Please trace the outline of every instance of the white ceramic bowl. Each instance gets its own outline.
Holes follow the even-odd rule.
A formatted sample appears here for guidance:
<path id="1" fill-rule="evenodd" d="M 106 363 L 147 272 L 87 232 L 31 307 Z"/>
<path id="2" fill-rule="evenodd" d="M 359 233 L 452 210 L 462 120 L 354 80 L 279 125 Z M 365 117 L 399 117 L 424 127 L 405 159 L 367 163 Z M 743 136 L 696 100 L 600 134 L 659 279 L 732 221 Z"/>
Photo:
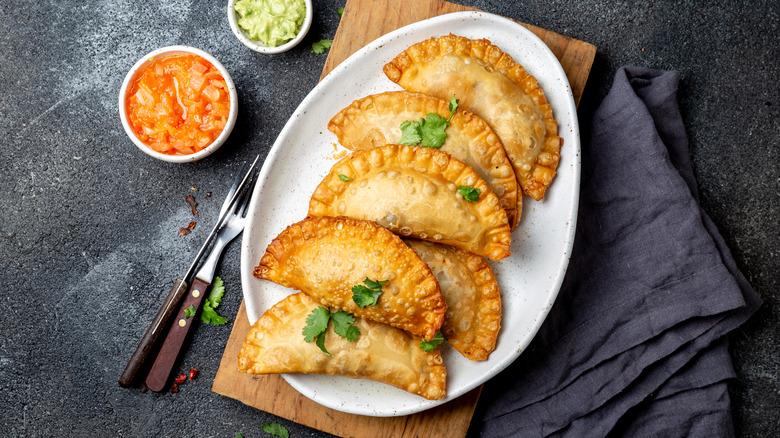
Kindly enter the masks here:
<path id="1" fill-rule="evenodd" d="M 136 146 L 145 153 L 155 158 L 172 163 L 186 163 L 198 161 L 208 156 L 218 149 L 227 139 L 235 125 L 238 112 L 238 102 L 235 84 L 227 70 L 218 60 L 208 53 L 193 47 L 176 45 L 160 48 L 149 53 L 137 61 L 127 74 L 122 84 L 119 95 L 119 112 L 121 121 L 125 131 Z M 222 75 L 228 88 L 230 103 L 230 108 L 227 123 L 218 137 L 207 147 L 195 153 L 186 155 L 169 155 L 158 152 L 142 142 L 135 134 L 128 121 L 125 104 L 129 86 L 139 73 L 153 58 L 185 53 L 197 55 L 209 61 Z"/>
<path id="2" fill-rule="evenodd" d="M 238 25 L 236 21 L 236 14 L 234 7 L 236 0 L 228 0 L 227 12 L 229 24 L 232 31 L 239 40 L 246 46 L 252 50 L 260 53 L 269 54 L 278 54 L 289 50 L 296 46 L 306 35 L 311 25 L 313 17 L 313 8 L 311 0 L 304 0 L 306 11 L 303 24 L 295 38 L 279 46 L 273 47 L 268 47 L 259 41 L 250 39 L 248 35 Z"/>

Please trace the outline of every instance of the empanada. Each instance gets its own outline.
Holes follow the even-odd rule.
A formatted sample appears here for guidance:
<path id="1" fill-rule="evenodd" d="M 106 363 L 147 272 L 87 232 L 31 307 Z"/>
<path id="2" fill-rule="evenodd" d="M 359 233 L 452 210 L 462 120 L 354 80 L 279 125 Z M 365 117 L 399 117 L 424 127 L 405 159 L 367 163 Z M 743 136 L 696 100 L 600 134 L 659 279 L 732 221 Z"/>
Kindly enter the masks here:
<path id="1" fill-rule="evenodd" d="M 450 117 L 448 102 L 426 94 L 401 91 L 393 91 L 368 96 L 355 101 L 335 115 L 328 124 L 328 129 L 337 135 L 339 142 L 348 149 L 357 150 L 366 150 L 389 144 L 397 144 L 401 136 L 400 125 L 406 121 L 417 121 L 432 112 L 446 119 Z M 452 117 L 450 124 L 446 129 L 446 139 L 440 150 L 445 151 L 474 169 L 489 185 L 506 211 L 511 229 L 515 229 L 522 211 L 522 196 L 518 196 L 517 181 L 511 164 L 500 141 L 491 128 L 483 120 L 467 110 L 458 109 Z"/>
<path id="2" fill-rule="evenodd" d="M 499 137 L 513 166 L 523 192 L 538 200 L 542 199 L 555 174 L 562 140 L 558 135 L 557 121 L 553 117 L 552 109 L 536 79 L 508 55 L 485 39 L 475 40 L 453 35 L 449 35 L 427 40 L 413 45 L 384 66 L 383 70 L 387 77 L 409 91 L 421 92 L 445 99 L 454 94 L 460 99 L 460 104 L 486 121 Z"/>
<path id="3" fill-rule="evenodd" d="M 355 317 L 355 324 L 361 332 L 357 342 L 351 342 L 334 333 L 332 323 L 326 332 L 324 344 L 330 356 L 322 352 L 314 343 L 305 342 L 302 333 L 308 315 L 321 304 L 302 292 L 287 297 L 267 310 L 250 329 L 238 356 L 238 367 L 241 372 L 252 374 L 283 373 L 304 373 L 337 375 L 379 381 L 432 400 L 442 399 L 446 394 L 446 372 L 439 349 L 426 353 L 418 346 L 422 339 L 390 326 Z"/>
<path id="4" fill-rule="evenodd" d="M 392 325 L 428 339 L 432 338 L 441 327 L 446 309 L 446 305 L 437 282 L 429 268 L 398 236 L 372 222 L 342 217 L 311 217 L 288 227 L 270 243 L 254 272 L 256 277 L 294 288 L 306 293 L 325 306 L 343 310 L 357 316 Z M 366 278 L 375 281 L 387 281 L 376 304 L 359 307 L 353 299 L 352 287 L 363 285 Z"/>
<path id="5" fill-rule="evenodd" d="M 438 281 L 447 305 L 447 311 L 441 331 L 453 348 L 471 360 L 486 360 L 495 347 L 501 321 L 501 301 L 500 290 L 492 269 L 484 258 L 464 250 L 450 246 L 412 239 L 404 240 L 430 267 Z"/>
<path id="6" fill-rule="evenodd" d="M 372 221 L 404 236 L 450 244 L 498 261 L 510 255 L 511 234 L 506 214 L 495 195 L 473 169 L 446 153 L 436 149 L 399 145 L 387 145 L 375 149 L 353 152 L 337 163 L 315 190 L 310 202 L 309 216 L 345 216 Z M 480 190 L 478 200 L 469 203 L 459 191 L 463 186 Z"/>

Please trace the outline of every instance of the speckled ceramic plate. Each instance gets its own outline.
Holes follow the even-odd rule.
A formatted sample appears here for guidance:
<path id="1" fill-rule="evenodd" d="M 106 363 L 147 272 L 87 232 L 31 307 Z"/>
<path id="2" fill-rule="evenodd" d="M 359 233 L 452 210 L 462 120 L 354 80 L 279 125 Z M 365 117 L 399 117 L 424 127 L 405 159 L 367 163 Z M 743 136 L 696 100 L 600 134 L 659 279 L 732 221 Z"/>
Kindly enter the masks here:
<path id="1" fill-rule="evenodd" d="M 499 262 L 491 262 L 502 290 L 503 314 L 502 326 L 495 351 L 483 362 L 468 361 L 446 344 L 441 348 L 447 369 L 447 397 L 438 401 L 430 401 L 387 385 L 370 381 L 328 376 L 289 374 L 283 377 L 297 390 L 317 403 L 344 412 L 374 416 L 398 416 L 422 411 L 454 399 L 483 383 L 511 364 L 529 344 L 552 306 L 561 284 L 568 263 L 575 230 L 580 174 L 579 131 L 574 102 L 567 78 L 556 57 L 540 39 L 516 22 L 495 15 L 478 12 L 463 12 L 440 16 L 399 29 L 369 44 L 334 69 L 303 101 L 280 134 L 264 163 L 250 207 L 253 212 L 251 222 L 244 232 L 241 257 L 242 284 L 250 324 L 255 322 L 265 310 L 294 291 L 253 277 L 252 272 L 271 240 L 289 225 L 303 219 L 307 213 L 309 199 L 316 186 L 345 151 L 326 127 L 334 113 L 360 97 L 399 88 L 383 75 L 382 66 L 410 45 L 428 38 L 453 33 L 472 38 L 486 38 L 509 54 L 537 78 L 553 108 L 564 141 L 558 173 L 543 201 L 537 203 L 526 196 L 519 228 L 513 232 L 512 256 Z"/>

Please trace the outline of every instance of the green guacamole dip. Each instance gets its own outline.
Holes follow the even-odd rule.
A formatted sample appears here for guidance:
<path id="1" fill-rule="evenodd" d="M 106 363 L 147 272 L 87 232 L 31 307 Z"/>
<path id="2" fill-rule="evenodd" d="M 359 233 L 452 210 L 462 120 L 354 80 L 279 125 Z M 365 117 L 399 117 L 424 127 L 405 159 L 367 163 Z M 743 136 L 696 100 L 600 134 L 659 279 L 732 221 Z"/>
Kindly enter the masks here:
<path id="1" fill-rule="evenodd" d="M 248 35 L 252 40 L 257 40 L 270 47 L 276 47 L 296 37 L 304 21 L 306 10 L 304 0 L 237 0 L 234 6 L 234 10 L 237 14 L 237 23 Z"/>

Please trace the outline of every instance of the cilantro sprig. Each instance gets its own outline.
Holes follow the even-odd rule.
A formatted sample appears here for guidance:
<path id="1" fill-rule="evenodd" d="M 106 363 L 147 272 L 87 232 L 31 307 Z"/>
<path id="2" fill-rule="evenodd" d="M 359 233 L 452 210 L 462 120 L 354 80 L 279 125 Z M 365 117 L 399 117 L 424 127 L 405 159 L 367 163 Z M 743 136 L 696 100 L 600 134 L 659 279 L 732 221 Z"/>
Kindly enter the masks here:
<path id="1" fill-rule="evenodd" d="M 481 193 L 481 190 L 477 188 L 469 186 L 459 186 L 457 191 L 466 201 L 471 202 L 477 202 Z"/>
<path id="2" fill-rule="evenodd" d="M 280 423 L 274 422 L 270 423 L 263 423 L 261 427 L 263 431 L 277 437 L 282 438 L 289 438 L 289 431 L 283 426 Z"/>
<path id="3" fill-rule="evenodd" d="M 389 280 L 383 281 L 375 281 L 367 278 L 363 281 L 364 285 L 357 285 L 352 287 L 353 300 L 358 307 L 363 308 L 369 305 L 375 305 L 378 301 L 379 297 L 382 293 L 382 288 L 387 284 Z"/>
<path id="4" fill-rule="evenodd" d="M 225 291 L 224 282 L 220 277 L 216 277 L 211 285 L 209 296 L 204 300 L 202 313 L 201 314 L 201 321 L 206 324 L 219 325 L 225 324 L 228 320 L 222 316 L 218 315 L 215 309 L 220 305 Z"/>
<path id="5" fill-rule="evenodd" d="M 312 43 L 311 53 L 318 54 L 322 54 L 331 48 L 333 40 L 331 39 L 322 39 L 322 40 Z"/>
<path id="6" fill-rule="evenodd" d="M 402 134 L 398 142 L 399 144 L 410 145 L 417 145 L 429 148 L 441 148 L 445 141 L 447 135 L 445 131 L 450 124 L 459 104 L 459 100 L 452 95 L 449 105 L 450 116 L 446 119 L 438 114 L 434 113 L 429 113 L 418 121 L 405 121 L 399 126 Z"/>
<path id="7" fill-rule="evenodd" d="M 441 331 L 438 331 L 434 337 L 430 340 L 424 340 L 420 342 L 419 346 L 423 351 L 428 352 L 432 351 L 436 348 L 443 342 L 447 339 L 444 336 Z"/>
<path id="8" fill-rule="evenodd" d="M 355 319 L 351 314 L 341 310 L 332 313 L 326 308 L 321 306 L 316 308 L 307 316 L 306 323 L 302 331 L 305 342 L 313 342 L 326 354 L 331 355 L 325 348 L 324 341 L 329 322 L 332 321 L 334 325 L 334 332 L 340 336 L 346 338 L 349 342 L 354 342 L 358 340 L 360 335 L 360 331 L 358 327 L 354 325 Z"/>

